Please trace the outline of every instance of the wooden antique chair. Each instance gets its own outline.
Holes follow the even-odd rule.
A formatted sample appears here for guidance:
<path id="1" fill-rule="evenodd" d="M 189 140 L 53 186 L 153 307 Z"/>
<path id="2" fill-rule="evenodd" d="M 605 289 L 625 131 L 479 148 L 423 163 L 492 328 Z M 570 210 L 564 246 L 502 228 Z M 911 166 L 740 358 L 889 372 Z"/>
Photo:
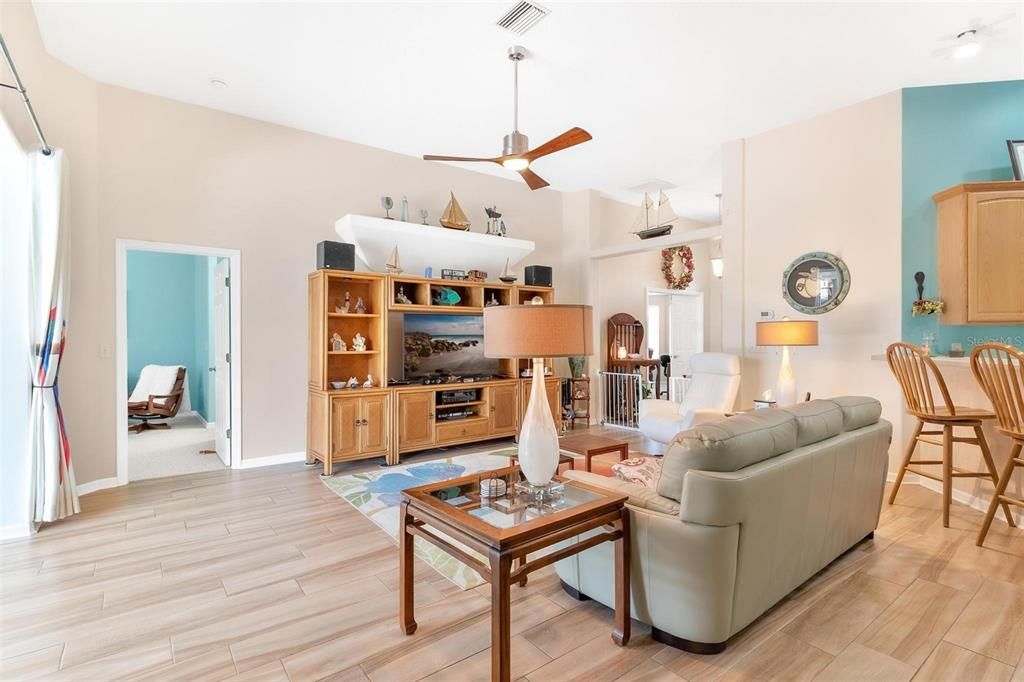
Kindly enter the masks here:
<path id="1" fill-rule="evenodd" d="M 917 418 L 917 424 L 898 473 L 888 503 L 893 504 L 906 472 L 941 482 L 943 487 L 943 527 L 949 527 L 949 516 L 954 478 L 988 478 L 996 485 L 998 478 L 993 459 L 982 429 L 982 420 L 995 419 L 995 413 L 977 408 L 954 406 L 945 382 L 934 361 L 918 347 L 904 343 L 893 343 L 887 349 L 888 364 L 903 392 L 908 414 Z M 980 472 L 966 471 L 953 465 L 953 447 L 956 442 L 977 445 L 981 452 L 987 471 Z M 942 458 L 935 460 L 912 460 L 918 441 L 942 447 Z M 942 475 L 938 476 L 911 465 L 942 465 Z M 953 428 L 973 429 L 974 437 L 955 436 Z M 1012 515 L 1004 502 L 1003 507 L 1008 522 L 1013 525 Z M 941 430 L 923 430 L 926 425 L 939 426 Z M 936 402 L 933 382 L 938 391 L 939 402 Z"/>
<path id="2" fill-rule="evenodd" d="M 170 391 L 164 395 L 150 394 L 145 401 L 128 402 L 128 419 L 140 420 L 140 423 L 129 426 L 129 432 L 139 433 L 145 430 L 154 429 L 169 429 L 171 425 L 165 422 L 157 423 L 152 422 L 170 419 L 176 415 L 179 409 L 183 398 L 186 373 L 186 367 L 179 367 Z M 145 373 L 149 366 L 142 369 Z"/>
<path id="3" fill-rule="evenodd" d="M 976 346 L 972 351 L 970 361 L 973 374 L 993 405 L 998 421 L 998 430 L 1011 439 L 1013 446 L 1001 473 L 995 491 L 976 541 L 977 546 L 982 545 L 992 523 L 997 505 L 1001 504 L 1005 508 L 1008 503 L 1024 508 L 1024 499 L 1007 495 L 1006 490 L 1016 468 L 1024 466 L 1024 459 L 1021 454 L 1024 443 L 1024 352 L 1009 345 L 988 343 Z"/>

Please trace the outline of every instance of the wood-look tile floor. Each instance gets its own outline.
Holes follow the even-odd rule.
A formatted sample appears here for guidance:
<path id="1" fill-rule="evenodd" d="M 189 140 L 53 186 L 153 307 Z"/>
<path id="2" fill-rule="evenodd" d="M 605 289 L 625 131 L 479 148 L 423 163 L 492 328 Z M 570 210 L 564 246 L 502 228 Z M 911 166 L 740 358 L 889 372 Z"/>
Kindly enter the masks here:
<path id="1" fill-rule="evenodd" d="M 410 638 L 400 633 L 397 621 L 397 549 L 384 533 L 322 485 L 315 470 L 299 464 L 252 470 L 215 472 L 141 482 L 84 497 L 82 515 L 45 527 L 36 537 L 0 545 L 1 680 L 88 680 L 139 679 L 218 680 L 484 680 L 489 672 L 489 605 L 487 587 L 462 592 L 425 565 L 417 565 L 418 632 Z M 612 611 L 598 604 L 576 602 L 562 592 L 552 569 L 534 575 L 526 588 L 513 590 L 513 675 L 531 680 L 877 679 L 1024 680 L 1024 533 L 996 522 L 985 549 L 973 545 L 981 514 L 955 504 L 951 529 L 942 529 L 938 494 L 909 485 L 892 507 L 885 505 L 876 537 L 846 554 L 734 638 L 725 652 L 715 656 L 690 655 L 654 642 L 647 627 L 636 623 L 631 645 L 621 649 L 611 643 Z M 652 451 L 652 445 L 633 437 L 633 449 Z"/>

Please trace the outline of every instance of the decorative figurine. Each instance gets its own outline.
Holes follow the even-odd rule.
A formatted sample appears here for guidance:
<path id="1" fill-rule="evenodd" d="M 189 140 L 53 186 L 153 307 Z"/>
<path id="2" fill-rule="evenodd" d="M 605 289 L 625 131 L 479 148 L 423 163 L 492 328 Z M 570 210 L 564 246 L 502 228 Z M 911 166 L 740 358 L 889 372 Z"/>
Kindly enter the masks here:
<path id="1" fill-rule="evenodd" d="M 483 271 L 474 269 L 470 270 L 466 273 L 466 278 L 468 281 L 479 282 L 486 282 L 487 278 L 487 273 Z"/>
<path id="2" fill-rule="evenodd" d="M 389 214 L 390 209 L 392 209 L 394 205 L 393 199 L 389 196 L 382 196 L 381 199 L 381 206 L 385 209 L 386 213 L 385 218 L 390 220 L 394 220 Z"/>
<path id="3" fill-rule="evenodd" d="M 418 212 L 421 218 L 422 225 L 428 225 L 427 218 L 428 220 L 428 212 L 426 209 L 422 209 Z"/>
<path id="4" fill-rule="evenodd" d="M 461 296 L 454 290 L 448 287 L 439 287 L 434 288 L 432 300 L 433 304 L 437 305 L 452 306 L 457 305 L 461 300 Z"/>
<path id="5" fill-rule="evenodd" d="M 469 230 L 471 224 L 467 216 L 466 216 L 455 198 L 453 193 L 450 193 L 450 200 L 443 212 L 439 222 L 443 227 L 464 231 Z"/>
<path id="6" fill-rule="evenodd" d="M 544 303 L 543 298 L 539 295 L 535 295 L 530 299 L 529 303 L 533 305 L 543 305 Z"/>
<path id="7" fill-rule="evenodd" d="M 366 339 L 361 334 L 357 332 L 353 339 L 352 344 L 352 349 L 355 351 L 366 351 Z"/>
<path id="8" fill-rule="evenodd" d="M 358 388 L 360 384 L 356 377 L 352 375 L 347 383 L 347 387 L 351 389 Z"/>
<path id="9" fill-rule="evenodd" d="M 396 303 L 403 304 L 412 304 L 412 301 L 408 298 L 404 292 L 404 286 L 400 285 L 397 293 L 395 297 Z"/>
<path id="10" fill-rule="evenodd" d="M 500 222 L 500 236 L 504 237 L 507 236 L 507 229 L 505 224 L 503 220 L 501 221 Z"/>
<path id="11" fill-rule="evenodd" d="M 433 271 L 431 266 L 427 266 L 424 270 L 424 277 L 430 279 L 428 278 L 432 278 L 432 275 Z"/>
<path id="12" fill-rule="evenodd" d="M 375 384 L 372 375 L 368 374 L 366 381 L 362 385 L 363 388 L 373 388 Z"/>
<path id="13" fill-rule="evenodd" d="M 400 274 L 402 270 L 399 257 L 398 246 L 396 245 L 385 264 L 386 269 L 389 274 Z"/>
<path id="14" fill-rule="evenodd" d="M 332 351 L 337 352 L 341 352 L 347 350 L 346 345 L 339 333 L 335 332 L 332 336 Z"/>
<path id="15" fill-rule="evenodd" d="M 350 294 L 347 290 L 344 295 L 344 300 L 342 305 L 336 307 L 336 313 L 343 314 L 348 314 L 350 311 Z"/>
<path id="16" fill-rule="evenodd" d="M 489 300 L 485 303 L 485 307 L 490 307 L 497 306 L 501 305 L 497 299 L 494 292 L 492 290 Z"/>
<path id="17" fill-rule="evenodd" d="M 485 211 L 488 217 L 486 232 L 486 234 L 494 236 L 501 236 L 499 224 L 499 220 L 502 214 L 496 211 L 496 207 L 485 207 Z"/>
<path id="18" fill-rule="evenodd" d="M 404 194 L 400 203 L 400 216 L 399 220 L 403 222 L 407 222 L 408 218 L 408 202 L 407 198 Z"/>
<path id="19" fill-rule="evenodd" d="M 514 283 L 518 277 L 511 272 L 510 267 L 509 259 L 507 259 L 505 266 L 502 272 L 499 276 L 499 280 L 505 283 Z"/>
<path id="20" fill-rule="evenodd" d="M 367 310 L 366 306 L 362 297 L 358 296 L 356 302 L 354 309 L 354 313 L 359 314 L 366 314 Z"/>

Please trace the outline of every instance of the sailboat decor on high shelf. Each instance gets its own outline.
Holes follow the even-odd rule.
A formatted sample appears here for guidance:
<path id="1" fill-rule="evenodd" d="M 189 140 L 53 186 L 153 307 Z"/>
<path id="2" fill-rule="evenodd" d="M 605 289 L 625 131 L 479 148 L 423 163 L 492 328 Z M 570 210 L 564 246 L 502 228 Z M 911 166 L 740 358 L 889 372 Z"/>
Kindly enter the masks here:
<path id="1" fill-rule="evenodd" d="M 673 212 L 669 199 L 663 192 L 659 192 L 658 203 L 656 210 L 648 193 L 645 192 L 640 213 L 634 223 L 632 233 L 637 235 L 641 240 L 671 234 L 673 223 L 677 216 Z"/>
<path id="2" fill-rule="evenodd" d="M 515 282 L 517 280 L 517 276 L 511 272 L 509 265 L 509 259 L 506 259 L 506 262 L 504 268 L 499 276 L 499 279 L 501 282 L 510 284 Z"/>
<path id="3" fill-rule="evenodd" d="M 403 271 L 400 264 L 398 248 L 396 245 L 385 264 L 386 269 L 389 274 L 399 274 Z"/>
<path id="4" fill-rule="evenodd" d="M 461 208 L 456 199 L 452 191 L 450 194 L 450 200 L 440 218 L 439 221 L 442 226 L 447 228 L 465 231 L 469 230 L 471 223 Z"/>

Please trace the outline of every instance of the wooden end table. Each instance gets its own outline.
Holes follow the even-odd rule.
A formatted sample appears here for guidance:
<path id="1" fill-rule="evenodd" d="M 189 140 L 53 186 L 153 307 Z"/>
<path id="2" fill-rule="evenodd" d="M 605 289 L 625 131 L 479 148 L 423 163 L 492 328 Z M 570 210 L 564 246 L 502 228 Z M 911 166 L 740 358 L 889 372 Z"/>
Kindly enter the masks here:
<path id="1" fill-rule="evenodd" d="M 628 443 L 610 438 L 596 435 L 583 434 L 565 437 L 559 440 L 559 449 L 582 456 L 585 460 L 585 470 L 590 473 L 592 466 L 592 458 L 598 455 L 619 452 L 619 461 L 629 458 L 629 450 Z"/>
<path id="2" fill-rule="evenodd" d="M 518 465 L 492 471 L 426 485 L 403 491 L 400 509 L 400 603 L 399 624 L 405 634 L 412 635 L 417 627 L 414 615 L 414 569 L 413 538 L 417 536 L 441 549 L 479 573 L 491 586 L 491 623 L 492 679 L 505 682 L 511 679 L 510 624 L 510 590 L 513 583 L 524 582 L 527 574 L 605 542 L 615 542 L 615 627 L 611 636 L 616 645 L 625 646 L 630 639 L 630 537 L 629 512 L 625 505 L 627 497 L 574 481 L 567 481 L 560 496 L 543 504 L 525 503 L 523 496 L 514 493 L 497 498 L 480 498 L 480 479 L 501 477 L 511 491 L 521 475 Z M 603 532 L 529 561 L 527 555 L 599 527 Z M 465 548 L 484 556 L 483 562 Z"/>

